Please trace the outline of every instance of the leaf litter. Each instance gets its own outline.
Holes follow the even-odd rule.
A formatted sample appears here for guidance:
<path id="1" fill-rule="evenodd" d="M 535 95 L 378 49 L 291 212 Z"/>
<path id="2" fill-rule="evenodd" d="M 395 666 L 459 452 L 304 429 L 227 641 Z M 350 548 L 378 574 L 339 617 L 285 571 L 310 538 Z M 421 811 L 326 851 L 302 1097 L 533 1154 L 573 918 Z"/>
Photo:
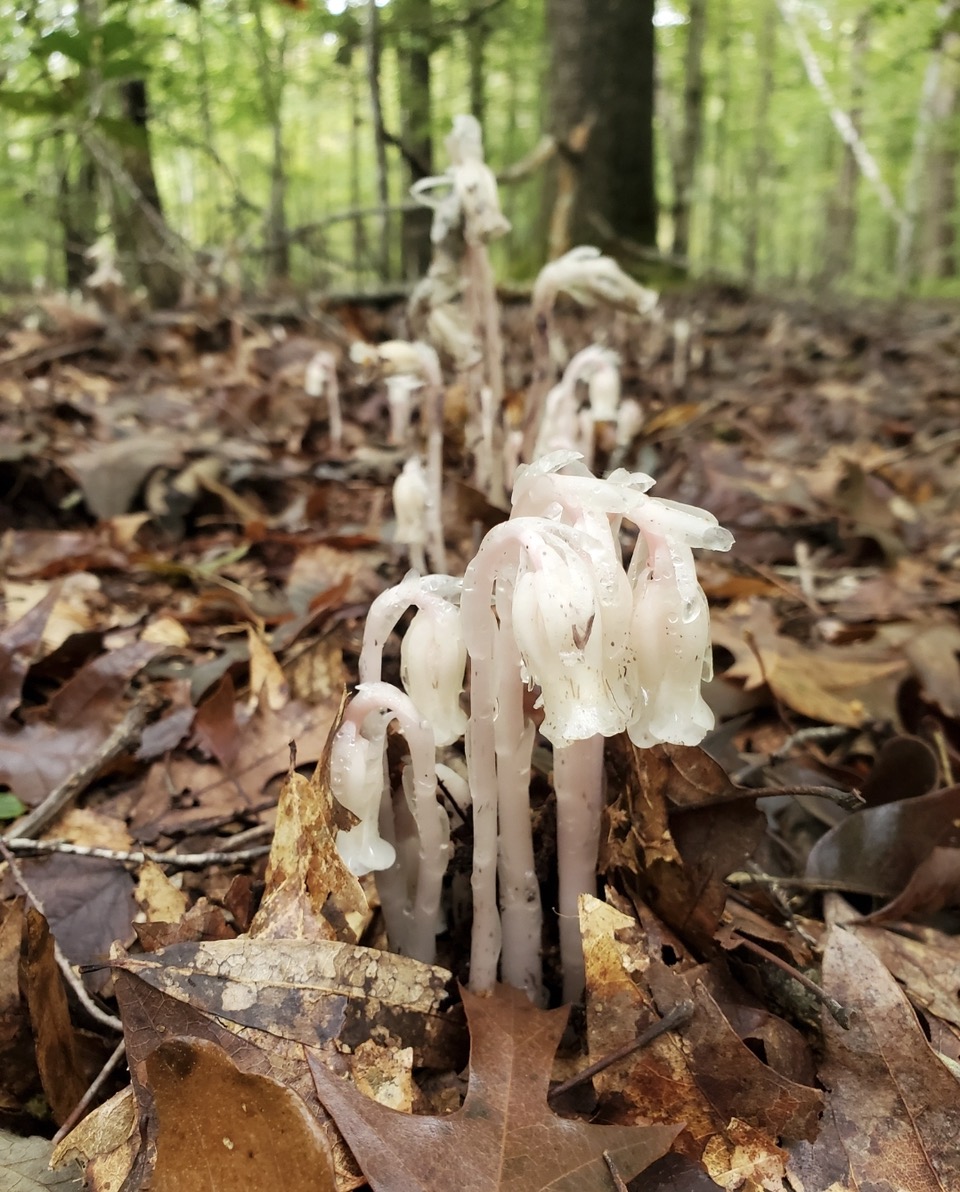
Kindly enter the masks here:
<path id="1" fill-rule="evenodd" d="M 350 307 L 336 317 L 303 315 L 287 337 L 251 320 L 206 322 L 202 356 L 190 315 L 112 356 L 97 327 L 55 313 L 46 333 L 0 327 L 10 380 L 1 394 L 5 432 L 0 644 L 0 1074 L 0 1185 L 71 1186 L 81 1168 L 88 1187 L 448 1189 L 454 1169 L 479 1188 L 731 1189 L 819 1192 L 888 1185 L 920 1191 L 956 1187 L 960 1042 L 955 985 L 960 874 L 955 782 L 960 744 L 960 517 L 955 500 L 956 357 L 960 320 L 931 308 L 823 313 L 793 302 L 776 309 L 721 290 L 666 300 L 672 316 L 698 311 L 696 364 L 677 389 L 669 320 L 644 338 L 620 341 L 625 384 L 647 415 L 623 462 L 658 476 L 658 494 L 708 507 L 738 538 L 730 555 L 702 566 L 713 615 L 716 677 L 706 691 L 720 725 L 699 750 L 611 743 L 600 886 L 580 907 L 588 984 L 583 1012 L 540 1011 L 505 989 L 485 1001 L 457 991 L 465 972 L 465 924 L 452 920 L 434 967 L 387 954 L 374 888 L 348 874 L 332 845 L 338 817 L 325 780 L 324 750 L 356 659 L 365 607 L 403 572 L 393 541 L 388 487 L 403 460 L 385 442 L 385 400 L 349 375 L 348 342 L 398 337 L 400 309 Z M 347 401 L 342 452 L 329 450 L 324 412 L 303 396 L 303 368 L 316 351 L 333 352 Z M 502 516 L 462 480 L 450 454 L 448 539 L 457 564 L 468 558 L 475 525 Z M 520 305 L 504 312 L 510 368 L 522 374 L 529 315 Z M 623 1050 L 673 1009 L 691 1004 L 692 1018 L 627 1056 Z M 535 801 L 539 849 L 553 849 L 547 760 Z M 559 312 L 572 346 L 593 338 L 591 318 Z M 598 1064 L 592 1079 L 554 1100 L 549 1085 Z M 109 1064 L 120 1016 L 128 1066 Z M 462 859 L 470 832 L 458 830 L 452 843 Z"/>

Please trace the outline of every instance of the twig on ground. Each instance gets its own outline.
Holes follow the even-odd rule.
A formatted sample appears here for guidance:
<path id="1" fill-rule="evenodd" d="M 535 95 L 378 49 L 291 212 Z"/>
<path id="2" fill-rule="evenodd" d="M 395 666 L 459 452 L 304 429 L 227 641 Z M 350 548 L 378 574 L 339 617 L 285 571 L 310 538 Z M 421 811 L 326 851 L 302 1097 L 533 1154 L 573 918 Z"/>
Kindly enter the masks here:
<path id="1" fill-rule="evenodd" d="M 115 861 L 124 864 L 141 865 L 148 861 L 164 866 L 179 869 L 199 869 L 219 864 L 236 864 L 255 860 L 269 853 L 270 845 L 264 845 L 242 850 L 230 851 L 226 850 L 192 853 L 160 852 L 149 850 L 128 851 L 80 845 L 60 840 L 38 841 L 16 837 L 4 839 L 2 843 L 10 852 L 22 855 L 58 853 L 82 857 Z"/>
<path id="2" fill-rule="evenodd" d="M 684 1001 L 679 1003 L 660 1019 L 627 1043 L 591 1064 L 581 1072 L 554 1086 L 548 1093 L 548 1101 L 552 1101 L 574 1088 L 586 1082 L 599 1073 L 646 1046 L 661 1035 L 687 1024 L 693 1017 L 694 1007 L 692 1002 Z"/>
<path id="3" fill-rule="evenodd" d="M 115 1032 L 122 1033 L 123 1027 L 120 1020 L 104 1011 L 95 1003 L 78 975 L 54 938 L 54 953 L 59 968 L 64 979 L 88 1015 L 100 1025 Z M 0 838 L 0 854 L 9 866 L 13 878 L 28 900 L 40 914 L 46 916 L 42 902 L 29 886 L 15 857 L 9 847 L 8 842 Z"/>
<path id="4" fill-rule="evenodd" d="M 754 953 L 783 971 L 814 996 L 828 1011 L 837 1023 L 844 1029 L 849 1029 L 851 1022 L 850 1011 L 825 991 L 822 987 L 779 956 L 751 940 L 740 936 L 739 945 Z"/>
<path id="5" fill-rule="evenodd" d="M 129 709 L 95 753 L 83 766 L 47 795 L 41 803 L 20 819 L 3 839 L 8 843 L 15 833 L 18 840 L 34 838 L 59 816 L 63 810 L 81 794 L 104 767 L 126 749 L 136 738 L 144 726 L 148 709 L 144 702 L 136 702 Z"/>
<path id="6" fill-rule="evenodd" d="M 620 1173 L 616 1167 L 615 1162 L 609 1152 L 603 1151 L 603 1157 L 615 1186 L 616 1192 L 629 1192 L 628 1186 L 624 1181 Z"/>
<path id="7" fill-rule="evenodd" d="M 79 1122 L 85 1115 L 87 1109 L 109 1077 L 111 1073 L 125 1054 L 126 1048 L 125 1040 L 121 1040 L 107 1060 L 99 1073 L 78 1103 L 58 1129 L 52 1140 L 52 1144 L 55 1148 Z"/>

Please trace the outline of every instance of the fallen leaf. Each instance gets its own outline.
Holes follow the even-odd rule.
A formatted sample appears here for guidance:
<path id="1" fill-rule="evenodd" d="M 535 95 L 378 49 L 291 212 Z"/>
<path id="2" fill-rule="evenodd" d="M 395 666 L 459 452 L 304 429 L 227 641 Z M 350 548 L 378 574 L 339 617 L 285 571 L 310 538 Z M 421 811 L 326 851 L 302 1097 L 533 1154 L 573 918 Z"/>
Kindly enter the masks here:
<path id="1" fill-rule="evenodd" d="M 792 1150 L 789 1172 L 797 1192 L 863 1192 L 868 1188 L 909 1188 L 909 1192 L 954 1192 L 960 1185 L 960 1084 L 931 1049 L 904 994 L 871 949 L 852 932 L 834 923 L 830 928 L 823 958 L 823 984 L 825 991 L 854 1013 L 849 1029 L 843 1030 L 826 1011 L 823 1015 L 825 1055 L 819 1074 L 831 1095 L 818 1140 L 798 1143 Z"/>
<path id="2" fill-rule="evenodd" d="M 317 1048 L 337 1041 L 353 1048 L 376 1033 L 389 1034 L 403 1046 L 415 1047 L 418 1066 L 432 1066 L 439 1056 L 444 1067 L 457 1044 L 459 1032 L 439 1011 L 452 975 L 445 970 L 390 953 L 333 941 L 284 941 L 244 937 L 236 940 L 174 945 L 147 956 L 128 956 L 114 962 L 114 968 L 132 973 L 172 998 L 216 1017 Z"/>
<path id="3" fill-rule="evenodd" d="M 269 1187 L 291 1192 L 334 1192 L 336 1185 L 331 1151 L 319 1123 L 296 1094 L 269 1077 L 241 1072 L 222 1049 L 204 1040 L 180 1039 L 159 1045 L 146 1059 L 146 1071 L 157 1114 L 157 1159 L 151 1186 L 157 1192 L 261 1192 Z"/>
<path id="4" fill-rule="evenodd" d="M 114 1192 L 121 1187 L 131 1169 L 139 1147 L 136 1104 L 132 1088 L 128 1086 L 94 1109 L 58 1143 L 50 1158 L 50 1167 L 57 1169 L 78 1162 L 84 1166 L 87 1184 L 91 1192 Z"/>
<path id="5" fill-rule="evenodd" d="M 923 796 L 899 800 L 860 810 L 849 815 L 817 841 L 807 858 L 806 877 L 837 882 L 852 891 L 890 897 L 898 894 L 904 889 L 918 867 L 935 848 L 954 848 L 960 845 L 960 788 L 960 784 Z"/>
<path id="6" fill-rule="evenodd" d="M 630 1179 L 667 1151 L 680 1126 L 600 1126 L 553 1115 L 546 1100 L 553 1057 L 566 1023 L 568 1010 L 541 1011 L 531 1004 L 524 993 L 501 985 L 490 998 L 462 993 L 472 1036 L 468 1091 L 462 1109 L 443 1118 L 399 1113 L 370 1100 L 351 1085 L 331 1073 L 313 1054 L 308 1057 L 320 1099 L 333 1117 L 375 1192 L 433 1192 L 452 1183 L 463 1192 L 608 1192 L 612 1180 L 604 1156 L 608 1155 L 624 1180 Z"/>
<path id="7" fill-rule="evenodd" d="M 88 508 L 95 517 L 104 520 L 127 513 L 144 482 L 152 471 L 161 466 L 177 467 L 183 460 L 183 443 L 179 438 L 167 436 L 155 430 L 149 434 L 133 436 L 65 457 L 63 464 L 76 478 Z"/>
<path id="8" fill-rule="evenodd" d="M 330 743 L 340 719 L 338 715 L 322 758 L 310 780 L 291 771 L 281 792 L 273 840 L 266 874 L 264 896 L 249 931 L 251 936 L 282 939 L 336 939 L 357 944 L 371 916 L 366 896 L 357 878 L 345 867 L 335 845 L 336 816 L 328 779 Z"/>
<path id="9" fill-rule="evenodd" d="M 82 1192 L 84 1181 L 82 1177 L 71 1171 L 51 1171 L 47 1165 L 53 1148 L 49 1140 L 41 1137 L 22 1137 L 0 1128 L 0 1187 L 6 1192 L 35 1192 L 46 1189 L 56 1189 L 60 1192 Z"/>

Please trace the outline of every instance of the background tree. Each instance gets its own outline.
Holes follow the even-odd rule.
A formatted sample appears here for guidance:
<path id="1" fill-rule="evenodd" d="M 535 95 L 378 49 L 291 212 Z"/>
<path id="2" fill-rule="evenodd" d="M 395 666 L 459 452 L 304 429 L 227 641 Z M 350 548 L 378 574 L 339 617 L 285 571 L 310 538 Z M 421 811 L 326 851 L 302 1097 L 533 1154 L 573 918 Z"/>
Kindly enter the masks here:
<path id="1" fill-rule="evenodd" d="M 555 254 L 573 243 L 623 239 L 647 246 L 656 243 L 658 213 L 654 165 L 654 0 L 547 0 L 547 25 L 550 47 L 548 86 L 551 129 L 561 147 L 551 248 Z"/>

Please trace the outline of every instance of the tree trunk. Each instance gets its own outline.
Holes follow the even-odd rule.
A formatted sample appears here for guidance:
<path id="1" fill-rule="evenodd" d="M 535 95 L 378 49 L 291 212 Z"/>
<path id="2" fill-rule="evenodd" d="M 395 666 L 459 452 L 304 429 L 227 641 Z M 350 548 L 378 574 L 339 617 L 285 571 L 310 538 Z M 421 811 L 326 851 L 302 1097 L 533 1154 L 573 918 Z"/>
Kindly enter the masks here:
<path id="1" fill-rule="evenodd" d="M 58 171 L 57 190 L 57 213 L 62 233 L 65 279 L 68 290 L 78 288 L 90 273 L 93 266 L 84 254 L 97 240 L 97 223 L 98 201 L 96 162 L 84 144 L 79 142 L 65 152 L 59 146 L 61 135 L 58 140 L 58 156 L 61 160 Z"/>
<path id="2" fill-rule="evenodd" d="M 433 173 L 433 145 L 431 131 L 431 58 L 433 31 L 432 0 L 395 0 L 394 20 L 397 31 L 397 53 L 401 117 L 401 137 L 405 151 L 405 171 L 408 186 Z M 428 208 L 422 207 L 403 214 L 402 257 L 404 277 L 417 280 L 428 271 L 432 254 L 430 235 L 432 214 Z"/>
<path id="3" fill-rule="evenodd" d="M 703 53 L 707 29 L 706 0 L 690 0 L 685 62 L 684 109 L 683 135 L 676 161 L 674 179 L 673 234 L 672 253 L 675 258 L 686 259 L 689 253 L 690 224 L 694 185 L 701 140 L 704 91 Z"/>
<path id="4" fill-rule="evenodd" d="M 265 227 L 267 271 L 269 280 L 274 282 L 288 279 L 290 272 L 290 248 L 286 212 L 287 179 L 282 117 L 286 40 L 286 34 L 282 37 L 275 51 L 269 34 L 264 24 L 261 0 L 254 0 L 252 7 L 256 31 L 256 45 L 262 97 L 270 126 L 272 147 L 270 189 Z"/>
<path id="5" fill-rule="evenodd" d="M 720 0 L 716 23 L 719 28 L 718 46 L 720 63 L 718 82 L 714 89 L 719 102 L 719 112 L 712 131 L 712 151 L 710 157 L 710 173 L 706 262 L 710 271 L 716 271 L 721 257 L 723 224 L 727 217 L 728 135 L 730 105 L 732 101 L 732 73 L 730 63 L 732 39 L 732 28 L 730 16 L 730 0 Z"/>
<path id="6" fill-rule="evenodd" d="M 948 29 L 943 36 L 943 61 L 934 102 L 935 129 L 931 141 L 928 167 L 925 172 L 927 177 L 927 206 L 925 223 L 924 275 L 938 280 L 953 277 L 957 274 L 956 239 L 958 150 L 956 141 L 958 120 L 960 116 L 960 33 Z"/>
<path id="7" fill-rule="evenodd" d="M 828 287 L 839 278 L 850 273 L 855 263 L 857 216 L 857 201 L 860 172 L 852 145 L 844 143 L 835 187 L 827 206 L 823 259 L 819 274 L 822 283 Z M 865 61 L 869 46 L 869 34 L 872 9 L 865 9 L 860 13 L 855 26 L 850 56 L 850 71 L 851 85 L 849 119 L 852 126 L 859 136 L 862 130 L 862 109 L 865 85 Z"/>
<path id="8" fill-rule="evenodd" d="M 120 168 L 112 179 L 115 203 L 114 230 L 118 249 L 135 267 L 136 274 L 146 289 L 152 305 L 159 307 L 174 306 L 179 299 L 182 278 L 170 256 L 179 246 L 178 237 L 167 227 L 154 171 L 150 144 L 148 94 L 145 80 L 131 80 L 121 85 L 120 92 L 123 117 L 130 127 L 130 134 L 116 153 Z"/>
<path id="9" fill-rule="evenodd" d="M 379 11 L 375 0 L 368 0 L 365 44 L 368 85 L 375 142 L 377 195 L 382 211 L 377 258 L 377 268 L 381 281 L 386 281 L 390 274 L 389 214 L 387 210 L 389 203 L 389 189 L 385 134 L 382 111 L 380 83 L 380 42 Z"/>
<path id="10" fill-rule="evenodd" d="M 552 129 L 562 149 L 555 181 L 558 202 L 567 204 L 559 219 L 555 210 L 551 250 L 554 254 L 575 243 L 598 243 L 598 224 L 607 235 L 650 246 L 656 243 L 657 215 L 654 163 L 654 0 L 547 0 L 546 18 L 551 51 L 551 67 L 547 85 L 551 101 Z"/>
<path id="11" fill-rule="evenodd" d="M 753 128 L 754 141 L 747 171 L 748 197 L 748 211 L 744 239 L 743 271 L 751 285 L 755 282 L 758 270 L 762 215 L 767 208 L 764 183 L 769 172 L 770 147 L 769 142 L 769 110 L 774 88 L 774 62 L 777 45 L 777 8 L 773 0 L 764 0 L 758 46 L 760 77 L 756 97 Z"/>
<path id="12" fill-rule="evenodd" d="M 485 124 L 486 106 L 485 71 L 485 60 L 486 46 L 489 35 L 489 25 L 484 8 L 477 8 L 469 17 L 467 29 L 470 111 L 483 129 Z"/>

